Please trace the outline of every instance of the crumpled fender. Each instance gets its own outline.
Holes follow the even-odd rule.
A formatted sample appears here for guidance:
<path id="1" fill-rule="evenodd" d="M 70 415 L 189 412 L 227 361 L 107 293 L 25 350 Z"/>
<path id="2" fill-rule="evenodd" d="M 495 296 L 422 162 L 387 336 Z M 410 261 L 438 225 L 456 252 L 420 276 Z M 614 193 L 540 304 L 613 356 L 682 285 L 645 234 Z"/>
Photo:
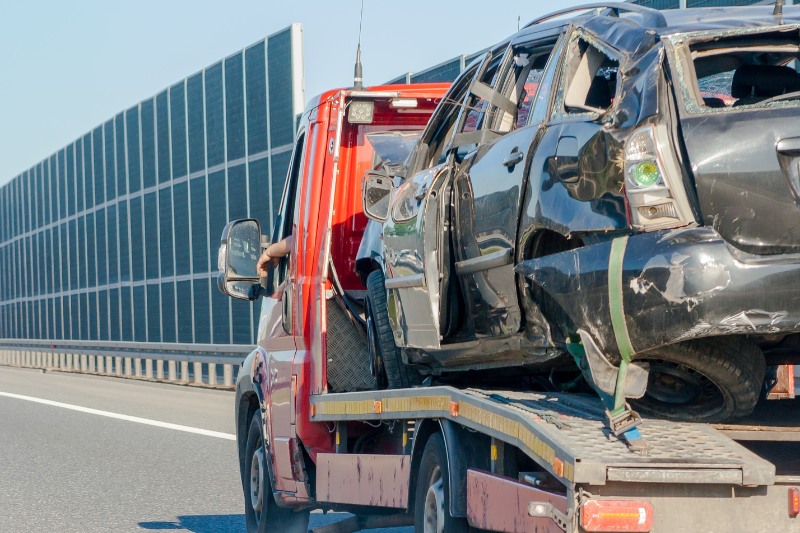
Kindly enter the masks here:
<path id="1" fill-rule="evenodd" d="M 800 256 L 769 257 L 745 255 L 730 247 L 711 227 L 668 230 L 614 238 L 606 242 L 519 263 L 515 270 L 527 278 L 530 289 L 526 296 L 535 300 L 550 323 L 564 335 L 584 329 L 590 333 L 600 349 L 615 363 L 619 361 L 620 343 L 629 342 L 635 353 L 694 338 L 736 334 L 773 334 L 800 331 Z M 621 250 L 621 270 L 615 272 L 621 279 L 609 275 L 613 247 Z M 616 292 L 621 303 L 615 328 L 611 304 Z M 627 239 L 624 247 L 612 243 Z"/>

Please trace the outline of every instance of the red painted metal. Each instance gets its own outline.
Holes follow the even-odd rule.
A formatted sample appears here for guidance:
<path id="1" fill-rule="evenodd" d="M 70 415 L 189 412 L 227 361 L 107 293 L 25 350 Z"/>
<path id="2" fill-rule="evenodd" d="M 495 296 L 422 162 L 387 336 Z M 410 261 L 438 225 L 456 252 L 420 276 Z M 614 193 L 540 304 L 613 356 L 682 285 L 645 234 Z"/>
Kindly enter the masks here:
<path id="1" fill-rule="evenodd" d="M 530 502 L 550 503 L 556 509 L 563 513 L 567 513 L 567 501 L 565 496 L 540 490 L 536 488 L 509 478 L 477 470 L 467 470 L 467 515 L 470 525 L 477 528 L 507 533 L 523 533 L 536 531 L 538 533 L 564 533 L 551 518 L 531 517 L 528 512 Z"/>
<path id="2" fill-rule="evenodd" d="M 795 398 L 795 374 L 793 365 L 779 365 L 777 373 L 777 382 L 768 395 L 768 399 L 791 399 Z"/>
<path id="3" fill-rule="evenodd" d="M 318 453 L 317 458 L 317 501 L 324 502 L 394 508 L 407 508 L 409 488 L 411 457 L 407 455 L 375 455 Z"/>

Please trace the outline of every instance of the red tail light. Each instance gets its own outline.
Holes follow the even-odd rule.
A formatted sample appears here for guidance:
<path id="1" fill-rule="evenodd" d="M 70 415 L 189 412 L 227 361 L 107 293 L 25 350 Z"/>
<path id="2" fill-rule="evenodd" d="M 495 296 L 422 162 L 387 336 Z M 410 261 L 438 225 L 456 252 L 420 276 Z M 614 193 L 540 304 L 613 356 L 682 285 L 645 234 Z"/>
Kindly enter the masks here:
<path id="1" fill-rule="evenodd" d="M 587 532 L 620 532 L 647 533 L 653 528 L 653 506 L 647 501 L 605 500 L 588 500 L 581 507 L 581 525 Z"/>
<path id="2" fill-rule="evenodd" d="M 793 518 L 797 517 L 800 513 L 800 489 L 796 488 L 791 488 L 788 490 L 789 504 L 789 516 Z"/>

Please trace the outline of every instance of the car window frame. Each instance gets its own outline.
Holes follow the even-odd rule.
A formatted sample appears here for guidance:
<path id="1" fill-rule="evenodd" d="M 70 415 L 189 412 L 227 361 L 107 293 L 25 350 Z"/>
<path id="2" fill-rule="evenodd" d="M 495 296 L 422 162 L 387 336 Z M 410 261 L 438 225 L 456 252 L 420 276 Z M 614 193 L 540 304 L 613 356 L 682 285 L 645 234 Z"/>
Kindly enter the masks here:
<path id="1" fill-rule="evenodd" d="M 305 128 L 301 127 L 297 134 L 282 196 L 279 212 L 279 223 L 274 227 L 272 243 L 278 242 L 292 234 L 297 215 L 300 196 L 299 184 L 305 159 L 307 138 Z M 277 287 L 284 283 L 288 277 L 289 254 L 281 259 L 278 267 L 274 269 L 275 281 L 274 286 Z M 288 215 L 291 204 L 291 217 Z M 293 198 L 289 197 L 293 194 Z"/>
<path id="2" fill-rule="evenodd" d="M 483 56 L 479 56 L 465 68 L 463 72 L 458 76 L 446 93 L 438 107 L 434 111 L 413 152 L 408 178 L 418 172 L 437 165 L 438 161 L 431 161 L 433 150 L 431 146 L 433 140 L 446 124 L 451 116 L 458 120 L 464 97 L 458 100 L 452 99 L 453 95 L 469 88 L 482 63 Z M 446 137 L 441 140 L 442 152 L 444 154 L 453 133 L 448 134 L 450 127 L 441 133 Z"/>
<path id="3" fill-rule="evenodd" d="M 568 56 L 573 46 L 577 46 L 577 41 L 581 39 L 601 52 L 611 59 L 621 62 L 623 55 L 619 50 L 602 41 L 598 37 L 581 27 L 573 27 L 565 32 L 568 36 L 561 55 L 559 67 L 556 75 L 558 80 L 553 84 L 558 87 L 552 106 L 548 122 L 591 122 L 610 117 L 615 111 L 623 83 L 622 74 L 618 70 L 616 90 L 612 104 L 602 113 L 587 111 L 576 113 L 566 112 L 565 103 L 566 94 L 569 88 L 565 86 L 567 82 L 565 74 L 568 67 Z"/>

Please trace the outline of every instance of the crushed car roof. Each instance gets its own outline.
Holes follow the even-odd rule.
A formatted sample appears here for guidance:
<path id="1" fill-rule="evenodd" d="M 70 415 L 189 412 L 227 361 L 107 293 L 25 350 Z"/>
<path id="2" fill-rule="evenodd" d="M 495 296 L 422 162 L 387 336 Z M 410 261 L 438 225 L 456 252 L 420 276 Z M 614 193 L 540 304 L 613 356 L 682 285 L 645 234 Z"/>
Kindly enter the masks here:
<path id="1" fill-rule="evenodd" d="M 711 8 L 695 8 L 658 11 L 633 4 L 608 3 L 587 5 L 587 11 L 570 18 L 549 19 L 547 15 L 542 22 L 530 24 L 509 39 L 569 24 L 582 25 L 589 20 L 598 16 L 596 10 L 605 7 L 622 10 L 619 19 L 628 21 L 644 28 L 655 30 L 658 35 L 667 35 L 690 32 L 775 26 L 779 24 L 800 24 L 800 6 L 783 6 L 783 16 L 773 16 L 773 5 Z M 563 11 L 564 16 L 569 13 L 578 8 Z"/>

